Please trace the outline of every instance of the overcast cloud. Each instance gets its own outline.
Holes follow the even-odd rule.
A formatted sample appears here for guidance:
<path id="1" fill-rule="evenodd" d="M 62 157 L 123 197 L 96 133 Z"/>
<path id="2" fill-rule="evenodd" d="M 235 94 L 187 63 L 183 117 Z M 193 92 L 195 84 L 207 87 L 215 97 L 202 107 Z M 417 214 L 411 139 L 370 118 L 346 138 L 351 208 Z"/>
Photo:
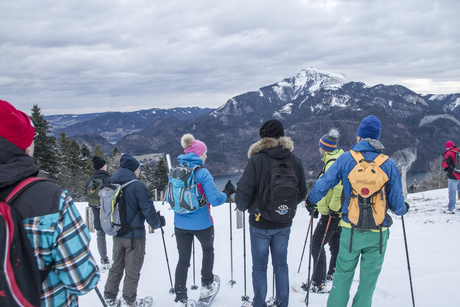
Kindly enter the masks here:
<path id="1" fill-rule="evenodd" d="M 303 0 L 246 0 L 242 1 L 188 0 L 109 0 L 6 0 L 0 2 L 0 99 L 6 100 L 22 110 L 28 111 L 37 103 L 45 115 L 64 113 L 83 113 L 107 111 L 121 111 L 182 106 L 218 107 L 234 96 L 266 86 L 295 75 L 303 68 L 313 67 L 332 72 L 345 74 L 350 80 L 363 82 L 370 86 L 377 84 L 401 84 L 421 94 L 460 93 L 460 0 L 359 0 L 353 1 Z"/>

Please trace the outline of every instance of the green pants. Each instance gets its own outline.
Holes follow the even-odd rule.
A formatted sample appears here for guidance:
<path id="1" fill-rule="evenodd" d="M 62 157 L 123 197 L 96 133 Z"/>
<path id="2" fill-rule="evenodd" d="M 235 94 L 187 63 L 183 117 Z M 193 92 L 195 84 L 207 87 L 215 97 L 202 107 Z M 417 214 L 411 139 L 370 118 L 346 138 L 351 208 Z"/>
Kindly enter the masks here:
<path id="1" fill-rule="evenodd" d="M 372 297 L 376 286 L 377 280 L 383 265 L 384 257 L 389 236 L 389 230 L 383 231 L 382 236 L 382 255 L 379 251 L 380 243 L 380 232 L 365 231 L 362 233 L 358 230 L 353 230 L 352 253 L 349 252 L 350 242 L 350 238 L 352 230 L 343 226 L 341 235 L 339 253 L 337 258 L 336 271 L 334 275 L 332 288 L 327 303 L 327 307 L 346 307 L 350 296 L 350 290 L 355 270 L 359 260 L 361 260 L 360 267 L 360 280 L 358 289 L 353 299 L 353 307 L 370 307 L 372 303 Z"/>

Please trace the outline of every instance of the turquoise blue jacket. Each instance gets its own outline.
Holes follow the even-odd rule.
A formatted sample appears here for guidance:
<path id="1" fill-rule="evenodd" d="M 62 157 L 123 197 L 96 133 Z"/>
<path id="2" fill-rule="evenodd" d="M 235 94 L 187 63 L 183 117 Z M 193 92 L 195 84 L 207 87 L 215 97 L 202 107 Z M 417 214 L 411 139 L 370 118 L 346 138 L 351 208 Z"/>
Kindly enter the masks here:
<path id="1" fill-rule="evenodd" d="M 214 207 L 219 206 L 226 202 L 227 198 L 226 194 L 222 192 L 219 193 L 217 189 L 212 176 L 208 170 L 204 168 L 202 168 L 196 171 L 195 176 L 197 183 L 200 184 L 208 201 L 208 205 L 203 207 L 194 213 L 182 214 L 175 213 L 174 218 L 174 224 L 177 228 L 189 230 L 202 230 L 210 227 L 214 224 L 210 212 L 212 206 Z M 197 166 L 204 166 L 204 162 L 200 157 L 193 153 L 189 153 L 178 156 L 177 160 L 182 165 L 186 161 L 191 168 Z"/>

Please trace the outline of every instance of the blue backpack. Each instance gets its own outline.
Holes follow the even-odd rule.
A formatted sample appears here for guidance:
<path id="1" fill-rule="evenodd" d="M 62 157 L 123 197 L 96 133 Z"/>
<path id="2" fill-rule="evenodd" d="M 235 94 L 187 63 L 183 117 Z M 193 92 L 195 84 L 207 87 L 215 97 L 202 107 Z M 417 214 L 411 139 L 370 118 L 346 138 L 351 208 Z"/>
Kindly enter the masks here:
<path id="1" fill-rule="evenodd" d="M 168 177 L 168 188 L 167 201 L 175 212 L 181 214 L 187 214 L 195 212 L 208 203 L 205 196 L 201 197 L 195 177 L 195 172 L 204 166 L 195 166 L 193 169 L 184 164 L 170 169 Z"/>

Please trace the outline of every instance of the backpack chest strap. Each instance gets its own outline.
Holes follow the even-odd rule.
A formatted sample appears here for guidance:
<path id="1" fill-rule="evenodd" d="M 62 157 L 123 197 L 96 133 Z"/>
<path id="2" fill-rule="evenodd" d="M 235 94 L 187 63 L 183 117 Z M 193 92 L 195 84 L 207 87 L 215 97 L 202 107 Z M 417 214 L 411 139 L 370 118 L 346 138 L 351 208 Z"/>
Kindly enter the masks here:
<path id="1" fill-rule="evenodd" d="M 388 156 L 383 154 L 379 154 L 376 158 L 373 159 L 374 163 L 376 163 L 379 167 L 390 157 Z M 366 160 L 362 154 L 361 152 L 350 150 L 350 153 L 356 162 L 357 163 L 358 163 L 362 160 Z"/>

